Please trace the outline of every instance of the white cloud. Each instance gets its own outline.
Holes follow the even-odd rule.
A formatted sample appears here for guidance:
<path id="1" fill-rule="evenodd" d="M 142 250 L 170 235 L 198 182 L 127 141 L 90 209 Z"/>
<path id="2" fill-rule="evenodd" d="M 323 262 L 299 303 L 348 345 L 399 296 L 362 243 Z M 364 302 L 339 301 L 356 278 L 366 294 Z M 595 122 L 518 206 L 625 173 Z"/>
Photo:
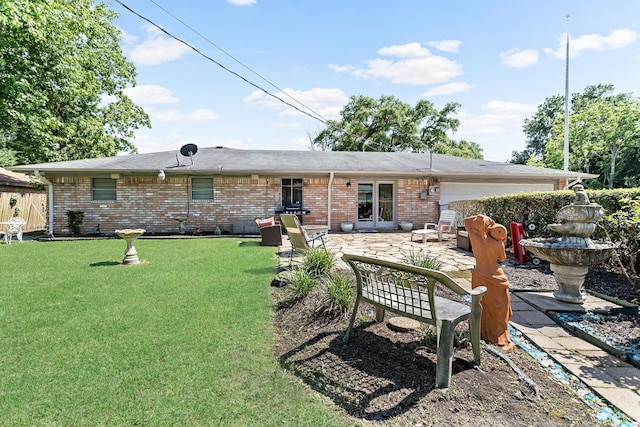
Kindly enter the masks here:
<path id="1" fill-rule="evenodd" d="M 472 86 L 465 82 L 455 82 L 438 86 L 427 91 L 422 94 L 423 97 L 426 97 L 442 95 L 448 95 L 458 93 L 466 92 L 470 90 Z"/>
<path id="2" fill-rule="evenodd" d="M 176 109 L 162 110 L 156 110 L 148 109 L 147 111 L 151 117 L 161 121 L 170 122 L 190 123 L 214 121 L 218 119 L 218 115 L 210 109 L 197 109 L 186 113 Z"/>
<path id="3" fill-rule="evenodd" d="M 132 99 L 134 103 L 144 105 L 175 103 L 179 102 L 179 98 L 175 97 L 167 88 L 155 85 L 140 85 L 138 86 L 126 88 L 124 91 L 127 96 Z"/>
<path id="4" fill-rule="evenodd" d="M 236 6 L 250 6 L 254 4 L 256 4 L 256 0 L 227 0 L 227 2 Z"/>
<path id="5" fill-rule="evenodd" d="M 329 64 L 328 67 L 331 70 L 338 72 L 350 72 L 356 69 L 356 67 L 355 66 L 347 65 L 341 66 L 334 64 Z"/>
<path id="6" fill-rule="evenodd" d="M 538 51 L 533 49 L 528 49 L 522 50 L 515 48 L 510 50 L 499 53 L 501 60 L 501 64 L 505 65 L 509 67 L 518 68 L 528 67 L 537 63 L 539 55 Z"/>
<path id="7" fill-rule="evenodd" d="M 329 88 L 313 88 L 309 90 L 296 90 L 288 88 L 274 95 L 306 112 L 307 110 L 292 99 L 293 98 L 311 109 L 326 119 L 335 119 L 339 117 L 339 113 L 342 108 L 348 101 L 348 97 L 341 89 Z M 279 109 L 283 111 L 279 114 L 283 116 L 299 117 L 302 113 L 269 96 L 261 91 L 255 91 L 248 96 L 243 98 L 243 102 L 252 107 L 264 109 Z"/>
<path id="8" fill-rule="evenodd" d="M 479 135 L 496 134 L 500 134 L 512 131 L 516 129 L 521 129 L 525 119 L 534 114 L 537 109 L 537 105 L 512 102 L 496 101 L 492 101 L 481 106 L 482 113 L 476 115 L 470 114 L 463 110 L 457 115 L 460 120 L 460 127 L 458 133 L 464 135 L 464 139 L 474 140 Z"/>
<path id="9" fill-rule="evenodd" d="M 345 72 L 349 72 L 355 76 L 367 79 L 376 79 L 380 78 L 390 80 L 393 84 L 426 85 L 443 83 L 454 77 L 462 74 L 462 67 L 457 63 L 443 56 L 434 55 L 427 49 L 416 42 L 403 45 L 390 46 L 379 49 L 378 54 L 382 56 L 390 56 L 396 58 L 390 59 L 377 58 L 365 61 L 367 68 L 344 68 L 350 66 L 331 66 L 337 71 L 343 68 Z"/>
<path id="10" fill-rule="evenodd" d="M 156 65 L 180 59 L 192 50 L 188 46 L 178 41 L 168 37 L 164 37 L 162 32 L 155 27 L 147 24 L 146 29 L 148 36 L 146 40 L 134 47 L 129 52 L 129 57 L 134 63 L 142 65 Z"/>
<path id="11" fill-rule="evenodd" d="M 637 35 L 635 31 L 624 29 L 611 30 L 609 35 L 605 36 L 598 34 L 591 34 L 580 36 L 576 38 L 570 37 L 569 41 L 570 57 L 577 57 L 583 52 L 592 50 L 599 51 L 607 49 L 616 49 L 625 47 L 635 42 Z M 557 58 L 566 58 L 566 32 L 559 36 L 557 49 L 545 48 L 544 52 Z"/>
<path id="12" fill-rule="evenodd" d="M 430 46 L 442 51 L 457 53 L 462 45 L 462 41 L 458 40 L 442 40 L 440 41 L 433 41 L 426 43 Z"/>

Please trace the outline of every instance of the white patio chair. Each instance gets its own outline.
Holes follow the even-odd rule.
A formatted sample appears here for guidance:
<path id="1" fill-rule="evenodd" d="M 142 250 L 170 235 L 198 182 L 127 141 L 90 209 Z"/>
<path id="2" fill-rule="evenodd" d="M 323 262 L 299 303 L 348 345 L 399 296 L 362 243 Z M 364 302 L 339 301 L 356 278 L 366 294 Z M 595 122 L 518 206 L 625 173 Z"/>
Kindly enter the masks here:
<path id="1" fill-rule="evenodd" d="M 412 230 L 410 238 L 413 242 L 413 236 L 415 235 L 422 238 L 422 242 L 426 243 L 428 238 L 437 238 L 438 241 L 442 241 L 443 233 L 449 233 L 456 217 L 456 211 L 450 210 L 442 210 L 438 223 L 425 223 L 423 229 Z"/>
<path id="2" fill-rule="evenodd" d="M 4 234 L 3 239 L 5 244 L 11 244 L 12 238 L 15 235 L 18 241 L 22 243 L 23 232 L 22 228 L 26 222 L 25 220 L 19 217 L 12 217 L 5 225 Z"/>

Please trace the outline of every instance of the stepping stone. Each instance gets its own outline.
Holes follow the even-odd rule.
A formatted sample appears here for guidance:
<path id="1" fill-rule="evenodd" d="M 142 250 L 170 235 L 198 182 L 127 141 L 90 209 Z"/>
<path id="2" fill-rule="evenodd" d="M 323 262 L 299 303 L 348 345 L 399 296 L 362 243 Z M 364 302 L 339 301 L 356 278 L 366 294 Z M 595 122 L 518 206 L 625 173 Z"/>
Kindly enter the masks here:
<path id="1" fill-rule="evenodd" d="M 420 322 L 416 321 L 416 320 L 400 316 L 396 317 L 393 317 L 388 320 L 388 327 L 393 330 L 399 332 L 408 332 L 416 329 L 420 327 Z"/>

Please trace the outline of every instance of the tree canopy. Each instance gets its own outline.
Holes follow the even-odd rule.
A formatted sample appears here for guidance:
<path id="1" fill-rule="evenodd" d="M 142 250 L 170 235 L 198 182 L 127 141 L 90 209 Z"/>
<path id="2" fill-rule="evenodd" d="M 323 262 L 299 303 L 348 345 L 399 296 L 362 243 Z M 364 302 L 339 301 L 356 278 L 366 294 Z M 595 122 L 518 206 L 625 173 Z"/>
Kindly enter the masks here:
<path id="1" fill-rule="evenodd" d="M 629 94 L 613 94 L 614 89 L 613 85 L 597 85 L 588 87 L 581 93 L 574 93 L 571 98 L 569 115 L 569 165 L 571 170 L 601 175 L 596 186 L 629 186 L 640 181 L 640 173 L 637 169 L 638 151 L 640 144 L 640 101 Z M 511 163 L 532 164 L 561 169 L 563 165 L 564 155 L 564 96 L 555 95 L 546 99 L 540 106 L 532 118 L 525 120 L 524 131 L 527 138 L 527 146 L 523 152 L 512 152 Z"/>
<path id="2" fill-rule="evenodd" d="M 377 100 L 373 98 L 360 95 L 351 97 L 349 103 L 342 108 L 340 120 L 328 121 L 327 126 L 312 139 L 312 148 L 317 149 L 339 151 L 403 151 L 424 152 L 428 151 L 465 157 L 482 158 L 482 150 L 478 143 L 467 141 L 453 141 L 447 136 L 447 132 L 455 132 L 459 126 L 459 120 L 454 117 L 461 105 L 455 103 L 448 103 L 440 111 L 427 100 L 421 100 L 413 107 L 392 96 L 382 96 Z"/>
<path id="3" fill-rule="evenodd" d="M 3 161 L 12 157 L 5 154 L 13 151 L 15 161 L 22 164 L 108 156 L 112 156 L 120 152 L 138 152 L 131 142 L 135 130 L 142 126 L 150 127 L 149 116 L 123 93 L 124 88 L 135 84 L 135 66 L 125 58 L 119 45 L 120 31 L 111 23 L 117 15 L 100 2 L 96 4 L 91 0 L 6 0 L 0 3 L 0 151 L 4 152 Z"/>

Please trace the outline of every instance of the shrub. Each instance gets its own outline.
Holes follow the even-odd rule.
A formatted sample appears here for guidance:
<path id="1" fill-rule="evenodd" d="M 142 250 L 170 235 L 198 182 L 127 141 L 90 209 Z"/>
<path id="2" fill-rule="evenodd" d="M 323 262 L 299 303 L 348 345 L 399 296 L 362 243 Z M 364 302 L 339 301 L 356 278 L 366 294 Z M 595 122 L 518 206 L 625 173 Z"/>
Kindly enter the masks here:
<path id="1" fill-rule="evenodd" d="M 292 276 L 288 289 L 294 299 L 301 299 L 307 296 L 312 291 L 316 284 L 316 279 L 309 274 L 305 269 L 301 268 L 294 268 Z"/>
<path id="2" fill-rule="evenodd" d="M 80 211 L 67 211 L 68 225 L 69 231 L 70 229 L 71 234 L 75 236 L 80 235 L 81 231 L 81 227 L 83 222 L 84 216 L 84 212 Z"/>
<path id="3" fill-rule="evenodd" d="M 413 265 L 434 270 L 442 270 L 442 263 L 435 257 L 427 253 L 425 253 L 421 250 L 416 252 L 412 247 L 409 253 L 406 258 L 406 262 Z"/>
<path id="4" fill-rule="evenodd" d="M 326 293 L 323 299 L 323 308 L 325 312 L 338 313 L 346 313 L 352 303 L 354 290 L 351 276 L 339 273 L 326 280 Z"/>
<path id="5" fill-rule="evenodd" d="M 304 266 L 303 267 L 306 273 L 316 279 L 320 279 L 329 276 L 334 263 L 334 256 L 332 253 L 320 248 L 313 248 L 305 252 Z"/>

